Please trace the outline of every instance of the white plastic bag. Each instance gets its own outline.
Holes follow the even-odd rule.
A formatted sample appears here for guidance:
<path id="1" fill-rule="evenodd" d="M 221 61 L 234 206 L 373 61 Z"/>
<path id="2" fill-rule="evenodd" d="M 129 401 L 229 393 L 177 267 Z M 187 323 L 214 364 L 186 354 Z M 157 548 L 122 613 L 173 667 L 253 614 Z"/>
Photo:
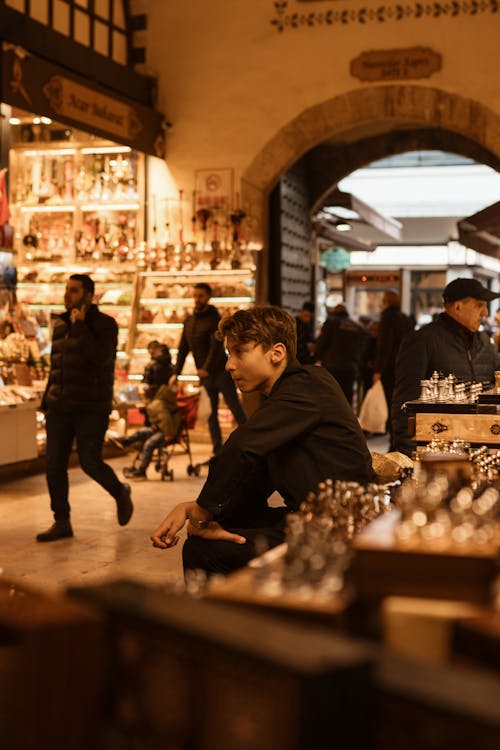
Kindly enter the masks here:
<path id="1" fill-rule="evenodd" d="M 359 415 L 359 422 L 361 427 L 365 432 L 382 434 L 386 432 L 386 424 L 388 417 L 388 408 L 383 387 L 380 379 L 368 390 L 362 403 Z"/>
<path id="2" fill-rule="evenodd" d="M 197 423 L 206 423 L 211 413 L 211 404 L 210 399 L 206 390 L 204 387 L 200 387 L 199 402 L 197 416 Z"/>

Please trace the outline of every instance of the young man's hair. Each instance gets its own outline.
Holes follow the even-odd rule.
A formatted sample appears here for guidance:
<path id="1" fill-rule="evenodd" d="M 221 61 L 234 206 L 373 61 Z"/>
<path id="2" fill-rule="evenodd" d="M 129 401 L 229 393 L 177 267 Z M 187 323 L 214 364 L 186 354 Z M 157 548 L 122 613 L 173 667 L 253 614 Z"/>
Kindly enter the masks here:
<path id="1" fill-rule="evenodd" d="M 309 312 L 314 313 L 314 305 L 312 302 L 308 301 L 304 302 L 301 309 Z"/>
<path id="2" fill-rule="evenodd" d="M 75 273 L 70 276 L 70 280 L 74 280 L 79 281 L 82 285 L 84 291 L 92 297 L 94 296 L 95 286 L 94 282 L 91 277 L 86 274 Z"/>
<path id="3" fill-rule="evenodd" d="M 212 295 L 212 288 L 209 283 L 203 282 L 199 282 L 194 285 L 195 290 L 196 289 L 201 289 L 205 291 L 211 298 Z"/>
<path id="4" fill-rule="evenodd" d="M 281 343 L 286 347 L 289 362 L 296 357 L 297 347 L 297 335 L 296 322 L 293 316 L 278 306 L 256 306 L 247 310 L 239 310 L 231 316 L 220 321 L 218 328 L 218 338 L 223 339 L 227 337 L 233 338 L 241 344 L 253 342 L 262 345 L 264 351 L 268 351 L 274 344 Z"/>

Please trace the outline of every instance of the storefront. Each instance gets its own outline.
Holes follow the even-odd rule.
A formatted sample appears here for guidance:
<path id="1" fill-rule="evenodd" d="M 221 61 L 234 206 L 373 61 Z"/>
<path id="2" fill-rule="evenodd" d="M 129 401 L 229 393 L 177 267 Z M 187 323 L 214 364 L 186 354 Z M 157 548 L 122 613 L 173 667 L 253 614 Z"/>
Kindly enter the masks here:
<path id="1" fill-rule="evenodd" d="M 0 359 L 4 386 L 0 386 L 0 408 L 10 408 L 29 399 L 34 412 L 48 372 L 52 317 L 62 311 L 63 289 L 70 273 L 90 273 L 96 284 L 95 302 L 118 322 L 117 391 L 125 389 L 133 402 L 133 385 L 140 380 L 149 357 L 147 346 L 154 339 L 168 345 L 175 360 L 184 319 L 192 310 L 192 285 L 200 281 L 211 283 L 214 303 L 224 314 L 252 304 L 255 298 L 255 254 L 242 239 L 241 223 L 245 213 L 234 208 L 232 170 L 199 172 L 196 190 L 189 196 L 171 185 L 165 160 L 165 140 L 162 114 L 150 108 L 104 89 L 63 68 L 4 41 L 2 49 L 2 154 L 4 211 L 2 225 L 3 319 L 15 329 L 0 341 Z M 196 367 L 189 356 L 182 379 L 197 384 Z M 38 452 L 44 448 L 43 417 L 38 415 Z"/>
<path id="2" fill-rule="evenodd" d="M 147 174 L 152 162 L 164 163 L 165 143 L 162 115 L 149 107 L 104 89 L 61 67 L 4 41 L 1 50 L 1 98 L 2 116 L 1 149 L 2 210 L 1 221 L 1 292 L 3 334 L 0 344 L 1 378 L 0 409 L 9 409 L 9 425 L 13 417 L 13 407 L 19 405 L 19 415 L 29 401 L 34 412 L 48 369 L 52 316 L 61 311 L 65 281 L 71 272 L 89 273 L 96 282 L 96 300 L 119 324 L 119 365 L 125 354 L 131 318 L 132 288 L 138 265 L 145 262 L 145 250 L 148 233 L 148 199 Z M 3 464 L 36 456 L 34 440 L 21 441 L 32 448 L 4 457 Z M 41 429 L 38 442 L 44 442 Z"/>

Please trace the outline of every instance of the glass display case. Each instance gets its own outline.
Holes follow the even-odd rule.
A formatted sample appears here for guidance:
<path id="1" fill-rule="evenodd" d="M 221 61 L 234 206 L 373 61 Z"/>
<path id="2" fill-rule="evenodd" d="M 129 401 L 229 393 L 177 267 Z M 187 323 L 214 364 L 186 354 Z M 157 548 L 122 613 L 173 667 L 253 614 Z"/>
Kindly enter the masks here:
<path id="1" fill-rule="evenodd" d="M 14 248 L 22 262 L 47 262 L 63 264 L 93 261 L 122 263 L 135 259 L 138 246 L 143 237 L 144 156 L 127 147 L 99 141 L 86 144 L 71 142 L 53 148 L 44 143 L 17 144 L 10 152 L 10 202 L 13 216 L 11 222 L 15 228 Z"/>
<path id="2" fill-rule="evenodd" d="M 217 307 L 223 316 L 251 306 L 255 299 L 255 275 L 253 269 L 240 269 L 231 269 L 188 271 L 143 271 L 138 274 L 134 291 L 131 325 L 127 348 L 130 359 L 130 368 L 129 379 L 140 380 L 145 366 L 149 358 L 146 346 L 154 339 L 168 346 L 175 360 L 185 318 L 193 312 L 193 285 L 200 282 L 210 283 L 213 292 L 210 303 Z M 193 359 L 189 354 L 181 379 L 198 381 Z"/>

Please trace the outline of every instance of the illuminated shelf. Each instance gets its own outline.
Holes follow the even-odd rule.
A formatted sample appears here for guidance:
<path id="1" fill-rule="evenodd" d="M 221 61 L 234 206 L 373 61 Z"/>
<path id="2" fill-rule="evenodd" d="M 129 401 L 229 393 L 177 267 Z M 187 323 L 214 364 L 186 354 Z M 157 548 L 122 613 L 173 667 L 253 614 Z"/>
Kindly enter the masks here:
<path id="1" fill-rule="evenodd" d="M 155 329 L 183 329 L 183 323 L 160 323 L 156 324 L 152 323 L 141 323 L 137 325 L 137 330 L 141 331 L 146 330 L 144 331 Z"/>
<path id="2" fill-rule="evenodd" d="M 180 374 L 177 379 L 184 382 L 199 382 L 199 377 L 196 375 L 184 375 Z M 143 382 L 143 375 L 138 373 L 134 374 L 129 374 L 128 377 L 129 380 L 139 381 Z"/>
<path id="3" fill-rule="evenodd" d="M 174 298 L 163 297 L 159 298 L 141 298 L 141 306 L 146 306 L 148 307 L 160 304 L 184 305 L 193 305 L 193 301 L 192 298 Z M 244 296 L 246 297 L 212 297 L 211 301 L 214 305 L 221 304 L 246 304 L 254 302 L 252 297 Z"/>
<path id="4" fill-rule="evenodd" d="M 43 205 L 23 206 L 19 207 L 22 212 L 54 213 L 61 212 L 73 212 L 77 209 L 74 204 L 62 205 L 63 204 L 51 205 Z"/>
<path id="5" fill-rule="evenodd" d="M 56 287 L 65 287 L 67 282 L 63 281 L 52 282 L 46 281 L 20 281 L 16 284 L 18 288 L 36 288 L 36 289 Z M 114 282 L 101 282 L 94 279 L 96 287 L 118 287 L 125 284 L 132 284 L 132 281 L 124 281 L 122 280 Z"/>
<path id="6" fill-rule="evenodd" d="M 126 203 L 128 202 L 117 203 L 107 202 L 103 201 L 102 203 L 88 204 L 77 204 L 81 210 L 85 212 L 94 211 L 102 211 L 106 209 L 111 210 L 118 210 L 122 211 L 127 210 L 134 210 L 138 211 L 140 208 L 140 204 L 136 202 Z"/>
<path id="7" fill-rule="evenodd" d="M 140 274 L 141 277 L 168 279 L 183 276 L 191 278 L 196 277 L 202 277 L 206 278 L 207 276 L 211 279 L 221 277 L 239 277 L 253 275 L 253 271 L 250 269 L 222 269 L 208 270 L 167 271 L 141 271 Z"/>
<path id="8" fill-rule="evenodd" d="M 23 212 L 51 213 L 64 212 L 73 212 L 78 209 L 83 212 L 104 211 L 140 211 L 140 204 L 136 202 L 108 203 L 103 201 L 102 203 L 88 204 L 79 204 L 77 201 L 70 204 L 51 204 L 21 205 L 17 207 Z"/>
<path id="9" fill-rule="evenodd" d="M 61 313 L 66 311 L 62 303 L 34 303 L 23 301 L 22 300 L 22 304 L 29 305 L 30 308 L 35 309 L 48 309 L 52 310 L 56 309 L 61 311 Z"/>

